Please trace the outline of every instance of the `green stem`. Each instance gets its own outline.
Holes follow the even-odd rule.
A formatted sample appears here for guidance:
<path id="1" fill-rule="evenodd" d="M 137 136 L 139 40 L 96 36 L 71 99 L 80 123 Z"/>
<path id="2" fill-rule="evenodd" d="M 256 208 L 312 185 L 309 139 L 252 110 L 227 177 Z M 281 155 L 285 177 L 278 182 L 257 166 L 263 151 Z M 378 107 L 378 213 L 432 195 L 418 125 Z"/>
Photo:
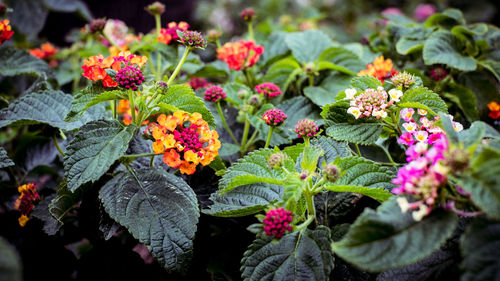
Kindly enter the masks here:
<path id="1" fill-rule="evenodd" d="M 243 154 L 245 151 L 247 141 L 248 137 L 250 123 L 249 122 L 248 116 L 249 115 L 245 114 L 245 121 L 244 130 L 241 142 L 240 153 L 241 154 Z"/>
<path id="2" fill-rule="evenodd" d="M 389 152 L 390 151 L 385 150 L 387 149 L 382 149 L 385 153 L 389 160 L 392 164 L 396 165 L 396 164 L 393 159 Z"/>
<path id="3" fill-rule="evenodd" d="M 361 157 L 362 156 L 359 148 L 358 144 L 354 143 L 354 145 L 356 149 L 356 151 L 359 157 L 360 156 Z"/>
<path id="4" fill-rule="evenodd" d="M 309 86 L 314 86 L 314 76 L 312 75 L 310 75 L 308 76 L 309 80 Z"/>
<path id="5" fill-rule="evenodd" d="M 267 148 L 269 146 L 272 136 L 272 135 L 274 131 L 274 127 L 272 126 L 271 126 L 268 134 L 266 142 L 264 148 Z"/>
<path id="6" fill-rule="evenodd" d="M 156 29 L 157 39 L 161 34 L 161 15 L 157 14 L 156 16 L 155 14 Z"/>
<path id="7" fill-rule="evenodd" d="M 154 161 L 154 156 L 156 155 L 152 155 L 150 159 L 150 161 L 149 166 L 152 167 L 153 167 Z"/>
<path id="8" fill-rule="evenodd" d="M 254 130 L 254 131 L 246 145 L 245 150 L 246 152 L 250 146 L 254 143 L 254 140 L 258 133 L 258 130 Z"/>
<path id="9" fill-rule="evenodd" d="M 110 105 L 112 114 L 112 117 L 115 119 L 117 119 L 117 114 L 116 105 L 114 101 L 110 101 Z"/>
<path id="10" fill-rule="evenodd" d="M 162 57 L 160 52 L 158 52 L 157 59 L 157 70 L 155 75 L 155 79 L 159 81 L 162 78 L 163 74 L 161 66 L 162 64 Z"/>
<path id="11" fill-rule="evenodd" d="M 216 105 L 219 115 L 226 130 L 229 134 L 231 137 L 233 141 L 236 145 L 240 145 L 239 144 L 231 129 L 230 128 L 227 123 L 221 108 L 220 101 L 218 101 L 217 100 Z"/>
<path id="12" fill-rule="evenodd" d="M 309 137 L 304 137 L 304 143 L 305 147 L 307 147 L 311 144 L 310 143 Z"/>
<path id="13" fill-rule="evenodd" d="M 217 49 L 221 49 L 222 47 L 219 39 L 218 38 L 215 42 L 217 47 Z"/>
<path id="14" fill-rule="evenodd" d="M 65 154 L 61 148 L 59 144 L 55 135 L 53 135 L 53 140 L 56 147 L 56 148 L 61 155 L 64 156 L 65 156 Z"/>
<path id="15" fill-rule="evenodd" d="M 305 194 L 304 194 L 306 201 L 307 209 L 308 213 L 308 217 L 306 221 L 297 227 L 297 230 L 301 230 L 306 228 L 312 221 L 314 221 L 316 217 L 315 213 L 314 198 L 312 194 L 307 193 Z"/>
<path id="16" fill-rule="evenodd" d="M 182 66 L 185 62 L 191 50 L 191 48 L 190 47 L 186 47 L 184 53 L 171 76 L 169 78 L 167 82 L 167 86 L 170 86 L 173 81 L 180 71 L 180 70 Z"/>
<path id="17" fill-rule="evenodd" d="M 132 123 L 135 124 L 136 119 L 135 110 L 134 93 L 134 91 L 133 90 L 129 90 L 129 98 L 130 102 L 131 110 Z"/>
<path id="18" fill-rule="evenodd" d="M 134 158 L 144 157 L 148 157 L 157 155 L 161 155 L 157 153 L 142 153 L 144 154 L 139 154 L 125 155 L 121 157 L 124 158 L 132 158 L 136 159 Z"/>
<path id="19" fill-rule="evenodd" d="M 308 227 L 307 226 L 314 220 L 314 217 L 309 216 L 307 220 L 301 224 L 297 226 L 296 225 L 296 230 L 299 231 L 304 229 Z"/>
<path id="20" fill-rule="evenodd" d="M 251 41 L 255 41 L 254 35 L 252 22 L 249 22 L 248 24 L 248 28 L 249 36 Z"/>

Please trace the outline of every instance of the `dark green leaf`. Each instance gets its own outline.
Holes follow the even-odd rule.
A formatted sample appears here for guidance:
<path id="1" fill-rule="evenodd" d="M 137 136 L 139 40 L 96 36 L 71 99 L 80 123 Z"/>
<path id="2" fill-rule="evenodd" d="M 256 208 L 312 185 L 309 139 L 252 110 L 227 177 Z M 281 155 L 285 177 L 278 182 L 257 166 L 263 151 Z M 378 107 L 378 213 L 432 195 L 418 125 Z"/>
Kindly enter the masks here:
<path id="1" fill-rule="evenodd" d="M 264 236 L 257 237 L 244 254 L 241 270 L 243 280 L 294 280 L 298 281 L 307 280 L 329 280 L 329 275 L 333 268 L 333 256 L 331 250 L 331 243 L 330 232 L 328 228 L 321 226 L 314 230 L 306 229 L 302 231 L 292 233 L 286 235 L 278 241 L 274 241 L 268 237 Z"/>
<path id="2" fill-rule="evenodd" d="M 329 137 L 323 136 L 318 137 L 310 141 L 312 145 L 317 145 L 321 146 L 321 147 L 324 152 L 324 156 L 326 164 L 333 162 L 337 157 L 344 158 L 352 155 L 346 142 L 338 142 Z"/>
<path id="3" fill-rule="evenodd" d="M 63 12 L 67 13 L 72 12 L 77 12 L 86 20 L 90 22 L 93 18 L 90 11 L 85 3 L 79 0 L 43 0 L 43 1 L 47 7 L 51 10 L 59 12 Z"/>
<path id="4" fill-rule="evenodd" d="M 48 12 L 42 1 L 38 0 L 8 0 L 7 4 L 9 8 L 12 8 L 13 12 L 9 16 L 9 17 L 14 28 L 18 30 L 21 33 L 26 35 L 33 36 L 39 33 L 42 29 L 44 27 Z"/>
<path id="5" fill-rule="evenodd" d="M 48 65 L 44 61 L 37 58 L 31 55 L 23 49 L 7 48 L 0 48 L 0 75 L 5 76 L 31 75 L 34 76 L 39 77 L 45 74 L 51 74 L 52 71 Z"/>
<path id="6" fill-rule="evenodd" d="M 13 161 L 8 157 L 7 152 L 3 147 L 0 147 L 0 168 L 4 168 L 8 167 L 13 166 L 15 165 Z"/>
<path id="7" fill-rule="evenodd" d="M 479 113 L 477 107 L 476 98 L 475 94 L 471 90 L 464 86 L 456 83 L 450 82 L 452 83 L 447 84 L 443 91 L 445 96 L 454 102 L 464 113 L 466 118 L 470 121 L 479 120 Z"/>
<path id="8" fill-rule="evenodd" d="M 469 71 L 477 69 L 477 62 L 471 57 L 462 55 L 460 52 L 461 49 L 459 43 L 450 31 L 440 30 L 431 34 L 426 41 L 423 50 L 423 58 L 426 65 L 440 64 L 444 64 L 462 71 Z"/>
<path id="9" fill-rule="evenodd" d="M 371 271 L 382 271 L 412 264 L 428 256 L 440 247 L 452 233 L 457 223 L 457 217 L 454 213 L 435 210 L 420 221 L 415 221 L 409 212 L 403 213 L 394 198 L 382 204 L 377 210 L 367 209 L 358 217 L 343 240 L 333 245 L 334 252 L 347 261 L 363 269 Z"/>
<path id="10" fill-rule="evenodd" d="M 15 248 L 8 243 L 3 237 L 0 237 L 0 281 L 23 281 L 22 272 L 22 266 L 21 259 Z"/>
<path id="11" fill-rule="evenodd" d="M 300 62 L 304 64 L 307 63 L 316 61 L 324 50 L 332 46 L 332 42 L 330 38 L 321 31 L 313 30 L 306 30 L 308 31 L 288 33 L 285 39 L 285 41 L 288 47 L 292 52 L 293 56 Z"/>
<path id="12" fill-rule="evenodd" d="M 428 89 L 424 87 L 413 88 L 406 91 L 402 97 L 400 102 L 403 103 L 415 102 L 426 106 L 431 109 L 436 113 L 443 112 L 447 113 L 447 106 L 445 102 L 435 93 Z"/>
<path id="13" fill-rule="evenodd" d="M 99 197 L 110 217 L 126 227 L 135 238 L 149 249 L 153 256 L 169 271 L 185 271 L 192 255 L 193 242 L 198 222 L 199 214 L 196 196 L 192 189 L 181 179 L 167 172 L 162 168 L 155 168 L 150 167 L 138 170 L 120 174 L 103 186 L 99 193 Z"/>
<path id="14" fill-rule="evenodd" d="M 447 9 L 441 13 L 437 13 L 431 16 L 427 19 L 425 23 L 425 27 L 429 27 L 438 26 L 446 28 L 450 28 L 456 25 L 463 25 L 465 24 L 465 20 L 461 11 L 457 9 Z"/>
<path id="15" fill-rule="evenodd" d="M 296 76 L 303 72 L 303 71 L 300 65 L 296 60 L 291 57 L 288 57 L 277 61 L 271 65 L 266 73 L 263 78 L 264 81 L 272 82 L 278 85 L 283 91 L 287 90 L 289 84 L 294 80 Z"/>
<path id="16" fill-rule="evenodd" d="M 327 128 L 326 133 L 329 136 L 338 141 L 345 141 L 358 144 L 366 145 L 375 144 L 382 132 L 383 126 L 382 124 L 374 123 L 356 124 L 352 124 L 338 123 L 340 124 L 335 124 Z"/>
<path id="17" fill-rule="evenodd" d="M 377 89 L 378 86 L 382 86 L 381 82 L 377 78 L 369 76 L 360 76 L 358 77 L 353 77 L 351 81 L 351 86 L 357 89 L 358 90 L 363 91 L 369 88 L 376 89 Z"/>
<path id="18" fill-rule="evenodd" d="M 365 65 L 357 55 L 346 49 L 341 47 L 330 47 L 322 52 L 319 58 L 320 64 L 321 69 L 321 62 L 327 62 L 332 63 L 334 67 L 329 69 L 336 70 L 350 75 L 354 75 L 365 68 Z"/>
<path id="19" fill-rule="evenodd" d="M 57 195 L 53 194 L 46 197 L 37 204 L 36 208 L 32 211 L 32 216 L 40 219 L 43 223 L 43 229 L 47 235 L 52 235 L 56 234 L 60 227 L 60 225 L 57 220 L 53 217 L 49 211 L 49 205 L 53 199 Z"/>
<path id="20" fill-rule="evenodd" d="M 136 129 L 135 125 L 124 126 L 116 120 L 97 120 L 82 126 L 68 146 L 66 155 L 64 159 L 64 168 L 67 178 L 68 188 L 73 192 L 80 186 L 89 181 L 94 182 L 100 178 L 110 167 L 113 163 L 125 153 Z"/>
<path id="21" fill-rule="evenodd" d="M 85 111 L 91 107 L 104 102 L 116 100 L 127 99 L 128 101 L 128 97 L 126 93 L 120 90 L 106 91 L 99 93 L 95 93 L 90 92 L 94 87 L 90 86 L 87 90 L 84 90 L 77 94 L 73 100 L 71 110 L 68 114 L 65 119 L 67 121 L 74 121 L 78 120 L 83 115 Z"/>
<path id="22" fill-rule="evenodd" d="M 325 89 L 326 88 L 318 87 L 313 87 L 309 86 L 309 87 L 304 88 L 304 95 L 309 98 L 312 102 L 321 107 L 334 101 L 337 94 L 337 92 L 330 91 Z"/>

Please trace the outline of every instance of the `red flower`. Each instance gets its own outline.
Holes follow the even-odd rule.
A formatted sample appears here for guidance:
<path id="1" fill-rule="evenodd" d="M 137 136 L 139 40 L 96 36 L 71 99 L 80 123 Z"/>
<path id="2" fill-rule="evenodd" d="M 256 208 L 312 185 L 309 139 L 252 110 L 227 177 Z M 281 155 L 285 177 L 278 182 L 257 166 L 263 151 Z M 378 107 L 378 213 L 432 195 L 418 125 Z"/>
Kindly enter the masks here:
<path id="1" fill-rule="evenodd" d="M 0 45 L 4 42 L 10 39 L 11 37 L 14 33 L 11 29 L 11 26 L 9 25 L 10 21 L 8 19 L 4 19 L 6 20 L 0 21 Z"/>
<path id="2" fill-rule="evenodd" d="M 230 69 L 240 70 L 244 68 L 252 67 L 259 59 L 261 54 L 264 52 L 264 48 L 260 45 L 256 45 L 254 41 L 244 41 L 243 40 L 233 43 L 229 42 L 217 50 L 217 58 L 227 63 Z"/>
<path id="3" fill-rule="evenodd" d="M 40 198 L 35 187 L 35 183 L 29 183 L 18 187 L 18 191 L 20 194 L 13 207 L 21 212 L 21 216 L 18 220 L 21 227 L 24 227 L 29 219 L 29 215 L 34 207 L 34 203 L 39 202 Z"/>

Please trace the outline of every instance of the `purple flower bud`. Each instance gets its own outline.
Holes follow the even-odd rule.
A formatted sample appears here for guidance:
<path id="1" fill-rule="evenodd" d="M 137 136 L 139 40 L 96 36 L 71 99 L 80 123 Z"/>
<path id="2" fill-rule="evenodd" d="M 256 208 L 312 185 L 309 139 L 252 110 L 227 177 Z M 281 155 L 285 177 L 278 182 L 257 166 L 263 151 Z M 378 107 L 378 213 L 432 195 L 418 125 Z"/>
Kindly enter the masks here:
<path id="1" fill-rule="evenodd" d="M 215 102 L 217 102 L 221 100 L 222 99 L 226 98 L 226 94 L 222 88 L 218 86 L 212 86 L 212 87 L 207 88 L 204 94 L 204 99 L 208 101 Z"/>

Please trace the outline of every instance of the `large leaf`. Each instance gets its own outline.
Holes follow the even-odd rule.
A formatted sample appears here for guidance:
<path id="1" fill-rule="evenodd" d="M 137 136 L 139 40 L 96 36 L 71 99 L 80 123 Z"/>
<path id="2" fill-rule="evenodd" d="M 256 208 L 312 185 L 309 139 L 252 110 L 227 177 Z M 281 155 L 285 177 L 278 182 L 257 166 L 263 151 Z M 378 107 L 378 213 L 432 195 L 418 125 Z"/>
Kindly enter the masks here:
<path id="1" fill-rule="evenodd" d="M 263 183 L 257 183 L 239 187 L 223 194 L 219 192 L 213 193 L 209 198 L 215 203 L 208 208 L 210 209 L 204 209 L 202 212 L 209 215 L 224 217 L 236 217 L 250 215 L 264 210 L 267 206 L 280 200 L 282 192 L 282 187 L 278 185 L 274 185 Z"/>
<path id="2" fill-rule="evenodd" d="M 78 12 L 85 20 L 90 21 L 91 21 L 93 17 L 92 17 L 91 13 L 85 3 L 79 0 L 43 0 L 43 1 L 47 7 L 51 10 L 59 12 Z"/>
<path id="3" fill-rule="evenodd" d="M 51 70 L 49 66 L 44 61 L 37 58 L 31 55 L 23 49 L 7 48 L 0 48 L 0 76 L 6 76 L 29 75 L 38 77 L 46 74 L 50 74 Z"/>
<path id="4" fill-rule="evenodd" d="M 477 69 L 477 62 L 471 57 L 462 55 L 460 52 L 461 49 L 458 41 L 451 32 L 444 30 L 440 30 L 431 34 L 426 41 L 423 50 L 423 58 L 426 65 L 439 64 L 444 64 L 462 71 L 471 71 Z"/>
<path id="5" fill-rule="evenodd" d="M 347 261 L 363 269 L 371 271 L 382 271 L 407 265 L 412 264 L 428 256 L 440 247 L 452 233 L 457 223 L 457 217 L 454 213 L 435 210 L 420 221 L 414 221 L 410 212 L 403 213 L 394 198 L 382 204 L 377 210 L 367 209 L 358 217 L 343 240 L 333 245 L 334 252 Z"/>
<path id="6" fill-rule="evenodd" d="M 333 44 L 330 38 L 321 31 L 313 30 L 309 30 L 301 32 L 295 32 L 287 34 L 285 41 L 287 45 L 292 52 L 293 56 L 300 62 L 304 64 L 304 63 L 313 62 L 317 60 L 320 56 L 322 52 Z"/>
<path id="7" fill-rule="evenodd" d="M 296 76 L 303 72 L 301 66 L 296 60 L 291 57 L 288 57 L 277 61 L 271 65 L 266 73 L 263 78 L 264 81 L 272 82 L 278 85 L 283 91 L 287 90 L 289 84 L 294 80 Z"/>
<path id="8" fill-rule="evenodd" d="M 287 34 L 286 32 L 273 32 L 268 38 L 267 42 L 263 44 L 265 51 L 262 56 L 262 61 L 267 65 L 273 62 L 281 57 L 286 55 L 289 49 L 285 41 Z"/>
<path id="9" fill-rule="evenodd" d="M 181 179 L 167 172 L 161 168 L 153 168 L 149 167 L 142 169 L 120 174 L 103 186 L 99 193 L 99 197 L 107 213 L 115 220 L 127 228 L 132 235 L 148 248 L 155 258 L 169 271 L 185 271 L 192 255 L 193 242 L 198 222 L 199 214 L 196 196 L 190 187 Z"/>
<path id="10" fill-rule="evenodd" d="M 322 52 L 319 58 L 320 62 L 320 71 L 321 69 L 321 63 L 326 62 L 331 63 L 333 67 L 328 67 L 329 65 L 325 63 L 325 68 L 339 71 L 350 75 L 354 75 L 365 68 L 365 65 L 357 55 L 346 49 L 341 47 L 330 47 Z"/>
<path id="11" fill-rule="evenodd" d="M 344 158 L 352 155 L 346 142 L 338 142 L 328 137 L 324 136 L 320 136 L 319 138 L 312 139 L 310 144 L 322 146 L 321 147 L 324 153 L 324 159 L 327 164 L 336 160 L 337 157 Z"/>
<path id="12" fill-rule="evenodd" d="M 11 21 L 14 28 L 23 34 L 32 36 L 37 34 L 41 31 L 45 24 L 46 19 L 48 15 L 48 11 L 41 0 L 8 0 L 7 4 L 13 11 L 9 17 Z"/>
<path id="13" fill-rule="evenodd" d="M 168 88 L 167 92 L 162 94 L 159 100 L 159 103 L 164 103 L 173 106 L 178 110 L 182 110 L 187 112 L 192 113 L 196 112 L 201 114 L 203 118 L 210 126 L 215 127 L 215 123 L 214 118 L 210 111 L 206 107 L 204 103 L 200 98 L 196 96 L 194 92 L 190 86 L 182 85 L 173 85 Z"/>
<path id="14" fill-rule="evenodd" d="M 477 108 L 476 97 L 474 93 L 465 86 L 452 82 L 447 84 L 443 91 L 445 96 L 453 102 L 462 110 L 466 117 L 469 121 L 478 120 L 479 118 L 479 113 Z"/>
<path id="15" fill-rule="evenodd" d="M 257 183 L 282 184 L 286 176 L 286 174 L 281 170 L 269 168 L 268 161 L 269 157 L 275 152 L 271 149 L 261 149 L 250 153 L 243 158 L 241 158 L 229 168 L 219 182 L 220 193 L 225 193 L 234 189 L 239 186 Z M 294 162 L 290 159 L 286 158 L 285 167 L 290 171 L 294 171 Z"/>
<path id="16" fill-rule="evenodd" d="M 2 147 L 0 147 L 0 168 L 4 168 L 8 167 L 13 166 L 15 165 L 13 161 L 7 156 L 7 154 L 6 150 Z"/>
<path id="17" fill-rule="evenodd" d="M 322 87 L 319 87 L 309 86 L 305 88 L 304 89 L 304 95 L 309 98 L 312 102 L 321 107 L 334 101 L 337 94 L 337 92 L 330 91 Z"/>
<path id="18" fill-rule="evenodd" d="M 464 271 L 461 277 L 461 281 L 478 281 L 497 280 L 500 273 L 500 223 L 479 219 L 472 223 L 468 228 L 462 238 L 461 244 L 461 248 L 464 259 L 463 260 L 461 266 Z"/>
<path id="19" fill-rule="evenodd" d="M 484 148 L 476 157 L 471 164 L 472 168 L 470 174 L 464 178 L 462 187 L 471 194 L 471 198 L 478 207 L 485 212 L 487 216 L 497 219 L 500 219 L 500 152 L 496 150 L 488 148 Z"/>
<path id="20" fill-rule="evenodd" d="M 8 243 L 3 237 L 0 237 L 0 281 L 19 281 L 23 280 L 22 275 L 22 264 L 21 259 L 15 248 Z"/>
<path id="21" fill-rule="evenodd" d="M 68 190 L 66 182 L 62 182 L 59 186 L 57 191 L 57 195 L 51 200 L 48 206 L 48 210 L 52 216 L 57 222 L 59 228 L 64 224 L 63 219 L 73 207 L 80 201 L 82 192 L 79 192 L 83 189 L 79 189 L 74 193 Z"/>
<path id="22" fill-rule="evenodd" d="M 370 76 L 360 76 L 358 77 L 353 77 L 351 81 L 351 86 L 357 89 L 358 90 L 363 91 L 369 88 L 376 89 L 377 89 L 378 86 L 382 86 L 381 82 L 377 78 Z"/>
<path id="23" fill-rule="evenodd" d="M 382 202 L 386 201 L 392 197 L 392 194 L 386 190 L 382 188 L 372 188 L 363 186 L 343 185 L 330 185 L 326 184 L 325 188 L 331 191 L 338 192 L 349 192 L 361 194 L 372 198 L 380 202 Z"/>
<path id="24" fill-rule="evenodd" d="M 345 141 L 358 144 L 366 145 L 375 144 L 382 132 L 383 126 L 382 124 L 375 123 L 353 124 L 339 123 L 328 127 L 326 131 L 327 135 L 338 141 Z"/>
<path id="25" fill-rule="evenodd" d="M 465 20 L 461 11 L 457 9 L 447 9 L 441 13 L 437 13 L 431 16 L 427 19 L 425 23 L 425 27 L 429 27 L 438 26 L 446 28 L 451 28 L 452 26 L 459 25 L 465 25 Z"/>
<path id="26" fill-rule="evenodd" d="M 75 96 L 72 102 L 71 110 L 65 118 L 66 121 L 75 121 L 80 119 L 87 109 L 100 103 L 108 101 L 124 99 L 128 99 L 127 94 L 120 90 L 106 91 L 100 92 L 95 90 L 99 89 L 103 89 L 96 86 L 90 86 L 83 90 L 76 95 Z"/>
<path id="27" fill-rule="evenodd" d="M 447 113 L 447 106 L 445 102 L 435 93 L 428 89 L 424 87 L 419 87 L 413 88 L 405 92 L 401 99 L 400 104 L 409 103 L 419 103 L 426 106 L 432 110 L 437 113 L 439 112 L 443 112 Z"/>
<path id="28" fill-rule="evenodd" d="M 68 122 L 64 121 L 65 116 L 67 115 L 70 109 L 73 97 L 60 91 L 50 90 L 45 90 L 38 93 L 34 92 L 25 95 L 16 100 L 7 108 L 0 110 L 0 127 L 4 127 L 10 125 L 19 125 L 43 123 L 65 130 L 73 130 L 80 127 L 86 123 L 97 118 L 102 118 L 106 115 L 101 108 L 96 108 L 92 111 L 86 112 L 81 119 L 75 122 Z"/>
<path id="29" fill-rule="evenodd" d="M 244 254 L 241 270 L 243 280 L 294 280 L 298 281 L 303 280 L 328 280 L 330 272 L 333 268 L 333 256 L 331 250 L 331 243 L 330 232 L 328 228 L 321 226 L 314 230 L 306 229 L 302 231 L 291 233 L 286 235 L 278 241 L 274 241 L 270 238 L 265 236 L 260 236 L 252 243 Z"/>
<path id="30" fill-rule="evenodd" d="M 123 126 L 118 120 L 97 120 L 84 125 L 75 136 L 68 146 L 66 155 L 64 159 L 64 168 L 67 178 L 68 188 L 73 192 L 81 185 L 89 181 L 94 182 L 100 178 L 110 167 L 113 163 L 125 153 L 136 129 L 135 125 Z"/>

